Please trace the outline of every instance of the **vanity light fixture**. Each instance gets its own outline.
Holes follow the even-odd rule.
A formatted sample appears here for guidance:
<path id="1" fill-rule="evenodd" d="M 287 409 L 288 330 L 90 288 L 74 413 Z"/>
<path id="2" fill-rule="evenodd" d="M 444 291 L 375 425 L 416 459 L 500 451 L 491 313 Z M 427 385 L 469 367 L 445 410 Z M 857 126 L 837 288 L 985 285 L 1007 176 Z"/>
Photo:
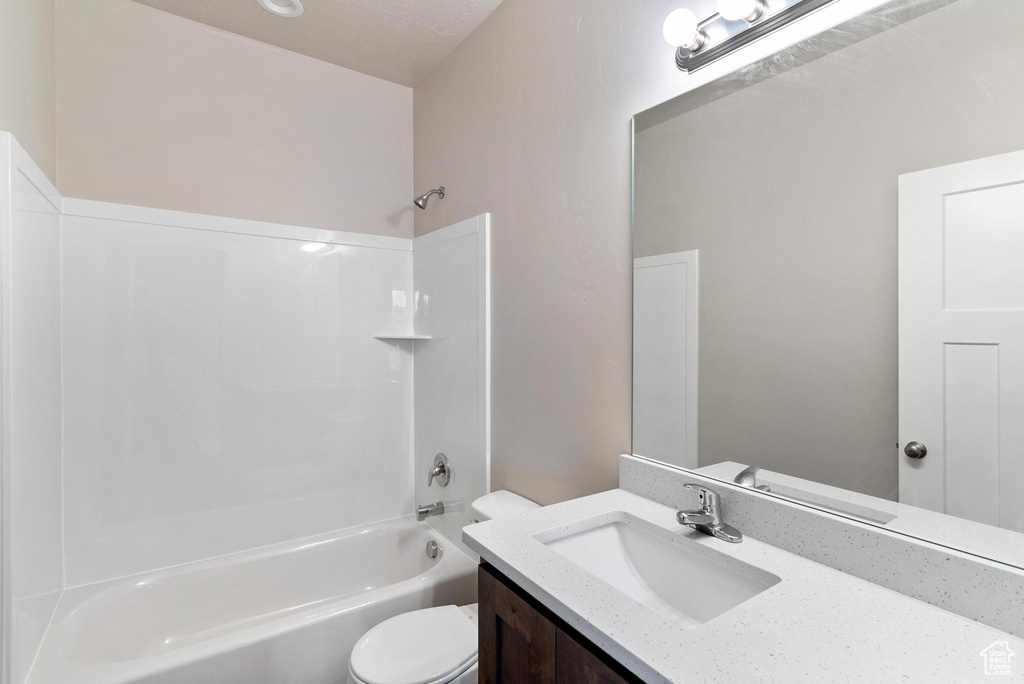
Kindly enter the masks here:
<path id="1" fill-rule="evenodd" d="M 717 12 L 702 20 L 698 19 L 691 10 L 684 8 L 673 10 L 666 19 L 663 26 L 663 34 L 667 42 L 676 48 L 675 60 L 678 68 L 687 73 L 695 71 L 787 25 L 793 21 L 836 1 L 832 0 L 717 0 Z"/>
<path id="2" fill-rule="evenodd" d="M 279 17 L 292 18 L 300 16 L 304 10 L 301 0 L 257 0 L 258 4 L 267 11 Z"/>
<path id="3" fill-rule="evenodd" d="M 741 21 L 753 22 L 760 18 L 766 9 L 766 5 L 765 0 L 718 0 L 717 4 L 718 14 L 724 19 L 730 21 Z"/>
<path id="4" fill-rule="evenodd" d="M 700 28 L 697 17 L 690 9 L 680 8 L 671 12 L 667 17 L 663 25 L 663 35 L 666 41 L 671 45 L 693 51 L 699 50 L 703 44 L 706 36 Z"/>

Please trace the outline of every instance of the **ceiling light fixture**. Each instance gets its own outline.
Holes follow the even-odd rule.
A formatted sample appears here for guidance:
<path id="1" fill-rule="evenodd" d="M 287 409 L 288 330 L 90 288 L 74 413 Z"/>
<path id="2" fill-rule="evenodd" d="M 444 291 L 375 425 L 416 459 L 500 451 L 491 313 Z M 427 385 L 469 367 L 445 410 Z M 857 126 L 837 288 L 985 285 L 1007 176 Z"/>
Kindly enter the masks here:
<path id="1" fill-rule="evenodd" d="M 680 8 L 672 11 L 665 20 L 663 31 L 665 39 L 676 48 L 675 59 L 677 67 L 682 71 L 689 73 L 708 65 L 812 12 L 832 3 L 837 0 L 717 0 L 717 12 L 700 21 L 690 9 Z"/>
<path id="2" fill-rule="evenodd" d="M 301 0 L 257 0 L 259 5 L 269 12 L 277 16 L 288 18 L 298 17 L 302 14 L 304 9 Z"/>

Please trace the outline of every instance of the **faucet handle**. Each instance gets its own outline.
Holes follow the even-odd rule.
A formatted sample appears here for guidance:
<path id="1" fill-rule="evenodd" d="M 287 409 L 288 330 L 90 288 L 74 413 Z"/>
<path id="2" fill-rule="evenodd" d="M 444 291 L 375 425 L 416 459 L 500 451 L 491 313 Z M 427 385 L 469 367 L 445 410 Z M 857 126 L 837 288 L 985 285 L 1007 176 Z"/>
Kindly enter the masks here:
<path id="1" fill-rule="evenodd" d="M 696 483 L 687 483 L 682 486 L 689 489 L 696 490 L 701 510 L 709 510 L 717 506 L 718 502 L 718 496 L 716 492 L 701 485 Z"/>
<path id="2" fill-rule="evenodd" d="M 738 474 L 734 480 L 736 484 L 761 491 L 770 492 L 770 487 L 766 484 L 757 484 L 757 478 L 760 468 L 756 466 L 749 466 Z"/>
<path id="3" fill-rule="evenodd" d="M 734 478 L 734 483 L 747 487 L 752 487 L 756 486 L 757 475 L 760 470 L 760 468 L 756 466 L 748 466 Z"/>
<path id="4" fill-rule="evenodd" d="M 697 483 L 685 483 L 683 487 L 697 491 L 700 511 L 681 511 L 677 513 L 677 519 L 680 523 L 694 528 L 702 532 L 731 543 L 737 543 L 742 541 L 742 534 L 733 527 L 723 522 L 719 504 L 719 497 L 716 492 Z"/>
<path id="5" fill-rule="evenodd" d="M 450 482 L 452 475 L 452 468 L 450 463 L 444 453 L 438 453 L 435 457 L 431 468 L 428 474 L 427 486 L 430 487 L 436 477 L 441 487 L 446 487 Z"/>

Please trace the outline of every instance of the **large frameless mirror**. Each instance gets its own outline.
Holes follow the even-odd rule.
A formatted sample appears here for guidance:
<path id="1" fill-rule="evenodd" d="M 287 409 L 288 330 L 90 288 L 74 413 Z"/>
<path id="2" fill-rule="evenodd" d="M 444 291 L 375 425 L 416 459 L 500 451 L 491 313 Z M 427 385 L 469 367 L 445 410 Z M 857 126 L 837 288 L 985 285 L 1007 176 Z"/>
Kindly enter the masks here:
<path id="1" fill-rule="evenodd" d="M 1024 568 L 1024 68 L 1024 3 L 1019 0 L 902 0 L 885 6 L 635 117 L 633 444 L 635 454 Z"/>

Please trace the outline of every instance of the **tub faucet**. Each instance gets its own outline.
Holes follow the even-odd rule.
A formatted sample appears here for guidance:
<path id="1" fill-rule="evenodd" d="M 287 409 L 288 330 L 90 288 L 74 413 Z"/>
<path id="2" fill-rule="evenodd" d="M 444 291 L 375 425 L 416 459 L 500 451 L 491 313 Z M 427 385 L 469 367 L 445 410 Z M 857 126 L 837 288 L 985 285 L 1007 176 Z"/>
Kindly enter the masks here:
<path id="1" fill-rule="evenodd" d="M 445 507 L 443 501 L 439 501 L 430 504 L 417 506 L 416 517 L 417 521 L 422 521 L 429 517 L 440 515 L 444 513 Z"/>
<path id="2" fill-rule="evenodd" d="M 697 484 L 689 483 L 682 486 L 698 491 L 699 510 L 693 511 L 677 511 L 677 521 L 681 524 L 730 543 L 740 543 L 743 538 L 739 530 L 722 522 L 719 498 L 715 492 Z"/>

